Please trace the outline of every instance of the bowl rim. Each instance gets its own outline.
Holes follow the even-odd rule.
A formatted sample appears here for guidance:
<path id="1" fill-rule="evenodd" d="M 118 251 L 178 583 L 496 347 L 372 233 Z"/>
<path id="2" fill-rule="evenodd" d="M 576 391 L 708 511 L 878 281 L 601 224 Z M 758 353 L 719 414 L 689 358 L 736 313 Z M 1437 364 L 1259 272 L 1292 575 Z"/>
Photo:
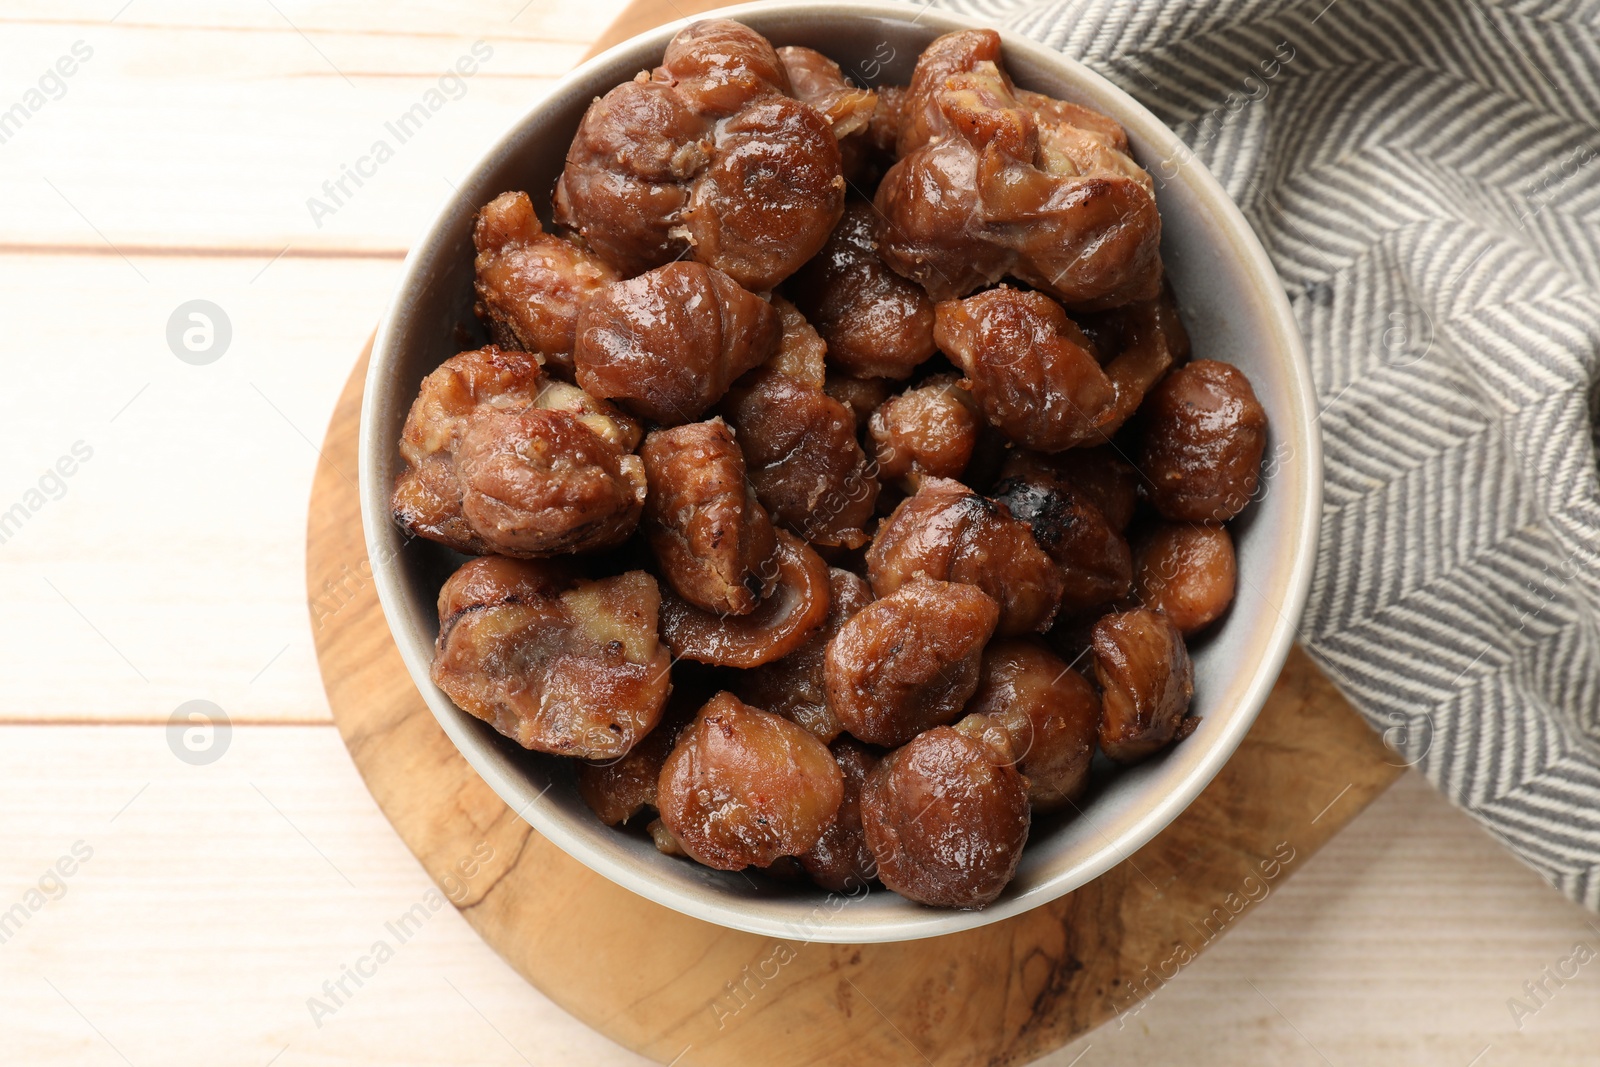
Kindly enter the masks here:
<path id="1" fill-rule="evenodd" d="M 358 476 L 365 547 L 385 619 L 416 688 L 458 751 L 517 816 L 571 857 L 629 891 L 681 913 L 720 926 L 773 937 L 835 943 L 880 943 L 945 935 L 988 925 L 1027 912 L 1095 880 L 1149 842 L 1197 798 L 1236 750 L 1257 717 L 1284 664 L 1308 597 L 1316 558 L 1323 494 L 1322 449 L 1314 382 L 1302 336 L 1279 277 L 1253 229 L 1225 190 L 1171 129 L 1121 88 L 1073 57 L 1013 32 L 999 29 L 1006 57 L 1024 56 L 1035 66 L 1055 69 L 1117 103 L 1121 124 L 1182 163 L 1178 175 L 1208 212 L 1210 228 L 1226 242 L 1267 309 L 1262 322 L 1281 358 L 1293 426 L 1279 428 L 1302 462 L 1301 497 L 1279 536 L 1292 554 L 1277 615 L 1237 710 L 1186 774 L 1131 821 L 1086 860 L 1050 876 L 1024 894 L 1005 896 L 981 911 L 922 908 L 876 924 L 804 926 L 749 911 L 642 874 L 616 859 L 597 853 L 539 803 L 543 793 L 518 806 L 523 788 L 490 757 L 482 740 L 431 680 L 432 645 L 406 639 L 410 628 L 397 553 L 383 539 L 393 537 L 388 488 L 375 484 L 381 450 L 391 448 L 379 423 L 374 399 L 393 377 L 392 368 L 400 357 L 396 323 L 413 294 L 428 284 L 427 265 L 459 207 L 463 192 L 447 196 L 406 256 L 398 282 L 377 331 L 364 386 L 360 424 Z M 983 20 L 926 5 L 852 0 L 759 0 L 678 19 L 628 39 L 587 60 L 559 79 L 479 157 L 460 186 L 500 161 L 520 132 L 549 101 L 559 99 L 625 54 L 649 44 L 662 48 L 682 27 L 706 18 L 765 20 L 800 13 L 826 18 L 905 22 L 943 32 L 965 29 L 996 29 Z"/>

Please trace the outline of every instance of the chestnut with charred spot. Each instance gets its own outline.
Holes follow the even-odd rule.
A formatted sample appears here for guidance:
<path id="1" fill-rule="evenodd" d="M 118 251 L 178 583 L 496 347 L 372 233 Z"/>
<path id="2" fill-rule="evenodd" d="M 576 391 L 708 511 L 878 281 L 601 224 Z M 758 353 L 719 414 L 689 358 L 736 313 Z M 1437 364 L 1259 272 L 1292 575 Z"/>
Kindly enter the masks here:
<path id="1" fill-rule="evenodd" d="M 1063 582 L 1057 566 L 1038 544 L 1028 526 L 1012 517 L 1005 505 L 978 495 L 957 481 L 923 477 L 916 494 L 901 503 L 880 528 L 867 555 L 869 579 L 877 595 L 888 595 L 917 575 L 975 585 L 1000 605 L 998 633 L 1007 636 L 1047 630 L 1055 616 L 1062 596 Z"/>

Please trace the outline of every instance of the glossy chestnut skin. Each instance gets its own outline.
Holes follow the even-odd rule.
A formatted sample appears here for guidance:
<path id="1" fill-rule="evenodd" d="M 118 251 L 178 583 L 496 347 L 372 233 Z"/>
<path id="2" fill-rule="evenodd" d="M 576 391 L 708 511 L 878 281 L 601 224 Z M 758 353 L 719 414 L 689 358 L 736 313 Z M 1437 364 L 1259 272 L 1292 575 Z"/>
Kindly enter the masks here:
<path id="1" fill-rule="evenodd" d="M 994 500 L 1005 505 L 1013 516 L 1029 525 L 1036 540 L 1057 564 L 1062 578 L 1061 615 L 1073 616 L 1127 596 L 1132 588 L 1133 566 L 1129 544 L 1093 499 L 1092 495 L 1046 466 L 1012 460 L 1002 468 L 1022 472 L 1003 479 L 994 489 Z"/>
<path id="2" fill-rule="evenodd" d="M 661 721 L 623 756 L 599 762 L 580 761 L 575 769 L 578 794 L 606 826 L 622 825 L 646 810 L 655 811 L 660 772 L 679 735 L 687 728 L 704 699 L 673 690 Z"/>
<path id="3" fill-rule="evenodd" d="M 814 883 L 830 891 L 855 895 L 866 890 L 877 877 L 876 864 L 862 828 L 860 801 L 866 779 L 878 762 L 878 757 L 858 741 L 846 736 L 835 741 L 829 748 L 843 775 L 843 799 L 834 822 L 813 847 L 799 856 L 799 862 Z"/>
<path id="4" fill-rule="evenodd" d="M 557 564 L 482 556 L 465 564 L 447 580 L 439 595 L 440 628 L 432 670 L 433 680 L 461 707 L 527 749 L 600 761 L 624 755 L 659 723 L 670 688 L 670 660 L 657 638 L 659 595 L 654 578 L 639 570 L 595 581 L 581 580 Z"/>
<path id="5" fill-rule="evenodd" d="M 957 481 L 928 477 L 921 479 L 917 493 L 903 501 L 880 527 L 867 554 L 868 578 L 876 594 L 886 597 L 918 574 L 938 580 L 973 584 L 1001 606 L 997 632 L 1004 637 L 1047 630 L 1056 614 L 1064 584 L 1059 568 L 1040 546 L 1027 525 L 1013 518 L 1004 505 L 976 494 Z"/>
<path id="6" fill-rule="evenodd" d="M 1186 637 L 1205 629 L 1225 612 L 1235 596 L 1236 564 L 1233 541 L 1226 527 L 1214 524 L 1160 523 L 1137 540 L 1134 557 L 1134 594 L 1144 606 L 1167 616 Z"/>
<path id="7" fill-rule="evenodd" d="M 1106 360 L 1105 373 L 1117 393 L 1110 412 L 1101 418 L 1097 426 L 1100 438 L 1109 439 L 1123 427 L 1140 407 L 1150 391 L 1170 369 L 1187 362 L 1190 352 L 1190 343 L 1170 287 L 1166 285 L 1156 298 L 1131 303 L 1099 317 L 1103 326 L 1114 321 L 1114 330 L 1101 330 L 1100 341 L 1109 341 L 1113 332 L 1117 343 L 1114 349 L 1101 352 Z"/>
<path id="8" fill-rule="evenodd" d="M 858 439 L 853 412 L 825 392 L 821 384 L 764 367 L 761 373 L 746 378 L 732 389 L 720 411 L 736 430 L 758 498 L 776 522 L 815 544 L 830 547 L 858 547 L 868 539 L 862 526 L 871 518 L 880 488 Z"/>
<path id="9" fill-rule="evenodd" d="M 454 355 L 424 378 L 400 435 L 399 450 L 406 465 L 397 477 L 391 504 L 395 522 L 412 535 L 434 540 L 464 553 L 482 554 L 491 550 L 461 512 L 462 491 L 453 456 L 466 430 L 469 417 L 479 410 L 514 413 L 533 407 L 543 384 L 539 365 L 531 355 L 491 346 Z"/>
<path id="10" fill-rule="evenodd" d="M 744 458 L 730 428 L 719 419 L 651 432 L 640 451 L 649 487 L 644 516 L 644 530 L 663 576 L 676 594 L 705 611 L 742 615 L 753 612 L 776 578 L 774 528 L 747 481 Z"/>
<path id="11" fill-rule="evenodd" d="M 492 552 L 522 558 L 541 558 L 620 545 L 637 527 L 646 493 L 646 478 L 638 456 L 623 453 L 569 412 L 535 408 L 515 414 L 476 412 L 470 418 L 455 455 L 455 465 L 462 487 L 462 513 L 476 534 Z"/>
<path id="12" fill-rule="evenodd" d="M 661 822 L 689 856 L 714 869 L 736 871 L 750 866 L 765 867 L 781 856 L 796 856 L 815 846 L 836 817 L 844 797 L 843 774 L 826 746 L 809 732 L 782 717 L 751 707 L 725 691 L 712 698 L 678 739 L 661 772 L 657 791 Z"/>
<path id="13" fill-rule="evenodd" d="M 1067 663 L 1032 640 L 1004 639 L 992 642 L 985 651 L 979 686 L 956 729 L 985 741 L 1013 762 L 1028 781 L 1028 798 L 1035 811 L 1049 811 L 1067 807 L 1084 791 L 1100 728 L 1101 703 L 1092 685 Z"/>
<path id="14" fill-rule="evenodd" d="M 590 106 L 571 145 L 552 203 L 556 224 L 579 233 L 586 244 L 624 276 L 633 276 L 676 259 L 682 252 L 683 237 L 674 231 L 688 205 L 693 180 L 708 163 L 711 151 L 708 122 L 667 82 L 636 79 L 619 85 Z"/>
<path id="15" fill-rule="evenodd" d="M 726 274 L 696 263 L 672 263 L 632 279 L 608 285 L 588 300 L 578 316 L 574 360 L 577 381 L 590 395 L 614 400 L 638 416 L 670 427 L 697 420 L 724 395 L 732 381 L 775 354 L 782 336 L 778 315 L 770 304 L 746 290 Z"/>
<path id="16" fill-rule="evenodd" d="M 1176 521 L 1223 522 L 1239 514 L 1257 489 L 1268 420 L 1245 375 L 1231 364 L 1201 359 L 1171 372 L 1151 393 L 1140 412 L 1141 436 L 1137 462 L 1147 481 L 1150 500 L 1163 516 Z"/>
<path id="17" fill-rule="evenodd" d="M 748 288 L 767 291 L 819 251 L 842 210 L 845 188 L 839 144 L 829 117 L 788 95 L 792 89 L 784 67 L 769 42 L 745 26 L 726 20 L 705 20 L 687 27 L 669 44 L 662 65 L 652 74 L 620 85 L 588 108 L 572 146 L 554 197 L 556 222 L 579 232 L 590 247 L 625 275 L 636 275 L 685 255 L 722 270 Z"/>
<path id="18" fill-rule="evenodd" d="M 894 270 L 920 283 L 937 301 L 961 297 L 1010 274 L 1078 309 L 1108 308 L 1155 296 L 1161 282 L 1160 225 L 1150 177 L 1128 157 L 1125 132 L 1107 117 L 1032 93 L 1018 93 L 1002 67 L 999 34 L 988 30 L 947 33 L 924 50 L 901 108 L 898 135 L 899 161 L 885 176 L 877 191 L 882 256 Z"/>
<path id="19" fill-rule="evenodd" d="M 871 416 L 892 395 L 894 383 L 884 378 L 855 378 L 847 376 L 830 374 L 825 378 L 824 391 L 851 411 L 859 434 L 867 430 Z"/>
<path id="20" fill-rule="evenodd" d="M 742 615 L 717 614 L 688 603 L 668 590 L 662 597 L 661 636 L 675 656 L 717 666 L 751 668 L 778 660 L 797 650 L 826 620 L 829 608 L 829 581 L 827 565 L 809 546 L 784 530 L 776 530 L 776 552 L 767 566 L 775 568 L 773 591 L 750 613 Z M 765 582 L 770 572 L 758 572 Z"/>
<path id="21" fill-rule="evenodd" d="M 766 97 L 716 125 L 711 163 L 696 185 L 683 219 L 696 260 L 721 268 L 741 284 L 755 291 L 768 291 L 787 278 L 822 248 L 843 210 L 846 187 L 839 144 L 827 119 L 812 107 L 784 96 Z"/>
<path id="22" fill-rule="evenodd" d="M 828 706 L 852 737 L 888 748 L 903 744 L 923 731 L 956 718 L 978 685 L 982 650 L 994 633 L 1000 610 L 994 600 L 974 586 L 917 577 L 854 615 L 840 629 L 827 648 L 824 678 Z"/>
<path id="23" fill-rule="evenodd" d="M 997 899 L 1014 874 L 1028 836 L 1030 815 L 1025 782 L 1015 767 L 986 744 L 949 727 L 939 727 L 922 734 L 881 761 L 868 777 L 860 799 L 864 834 L 883 884 L 909 899 L 934 906 L 979 909 Z"/>
<path id="24" fill-rule="evenodd" d="M 1112 416 L 1117 398 L 1116 388 L 1096 359 L 1091 344 L 1058 303 L 1042 293 L 1002 287 L 958 301 L 938 304 L 935 334 L 939 346 L 966 374 L 973 397 L 989 422 L 1020 446 L 1042 452 L 1057 452 L 1100 439 L 1100 426 Z"/>
<path id="25" fill-rule="evenodd" d="M 960 298 L 999 281 L 1016 265 L 1015 251 L 989 239 L 985 226 L 974 224 L 985 208 L 978 194 L 980 154 L 957 137 L 913 151 L 893 165 L 880 183 L 874 199 L 876 211 L 875 230 L 879 255 L 892 271 L 918 285 L 934 302 Z"/>
<path id="26" fill-rule="evenodd" d="M 780 659 L 744 672 L 736 683 L 737 695 L 747 702 L 788 718 L 814 733 L 827 744 L 837 737 L 844 728 L 827 704 L 825 684 L 826 649 L 843 624 L 873 601 L 871 589 L 861 577 L 840 568 L 829 568 L 830 607 L 824 624 L 794 651 Z"/>
<path id="27" fill-rule="evenodd" d="M 874 207 L 866 201 L 854 200 L 846 205 L 842 219 L 822 250 L 791 278 L 785 289 L 828 343 L 831 362 L 845 374 L 862 378 L 905 379 L 934 353 L 934 305 L 921 288 L 890 270 L 878 255 Z"/>
<path id="28" fill-rule="evenodd" d="M 935 375 L 885 401 L 873 413 L 868 426 L 881 479 L 897 483 L 908 492 L 914 492 L 923 476 L 952 479 L 960 478 L 971 459 L 979 439 L 981 420 L 971 394 L 959 385 L 956 374 Z"/>
<path id="29" fill-rule="evenodd" d="M 867 135 L 877 111 L 878 94 L 871 90 L 857 87 L 846 78 L 837 63 L 821 53 L 809 48 L 791 46 L 778 49 L 778 54 L 788 76 L 793 96 L 817 110 L 828 122 L 840 146 L 843 177 L 851 183 L 861 180 L 870 160 L 872 148 Z"/>
<path id="30" fill-rule="evenodd" d="M 1095 625 L 1092 638 L 1095 673 L 1102 691 L 1103 716 L 1100 731 L 1100 748 L 1113 760 L 1129 764 L 1145 758 L 1175 740 L 1188 709 L 1193 692 L 1192 664 L 1180 631 L 1166 616 L 1143 608 L 1105 616 Z"/>
<path id="31" fill-rule="evenodd" d="M 482 208 L 474 228 L 476 315 L 487 324 L 491 336 L 498 345 L 540 354 L 548 365 L 570 377 L 578 311 L 590 296 L 621 277 L 610 265 L 575 241 L 545 232 L 527 193 L 507 191 Z"/>

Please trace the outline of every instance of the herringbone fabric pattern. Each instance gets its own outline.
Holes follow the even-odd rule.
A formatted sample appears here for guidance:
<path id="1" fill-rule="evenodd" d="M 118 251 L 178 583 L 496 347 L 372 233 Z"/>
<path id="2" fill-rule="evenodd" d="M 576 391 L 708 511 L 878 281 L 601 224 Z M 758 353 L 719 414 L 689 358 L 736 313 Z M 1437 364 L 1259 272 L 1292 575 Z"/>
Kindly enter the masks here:
<path id="1" fill-rule="evenodd" d="M 1172 126 L 1242 207 L 1275 262 L 1307 340 L 1323 407 L 1328 487 L 1316 578 L 1300 634 L 1305 646 L 1406 760 L 1571 898 L 1600 910 L 1600 504 L 1595 432 L 1600 364 L 1600 3 L 1464 0 L 935 0 L 1065 51 L 1111 79 Z"/>

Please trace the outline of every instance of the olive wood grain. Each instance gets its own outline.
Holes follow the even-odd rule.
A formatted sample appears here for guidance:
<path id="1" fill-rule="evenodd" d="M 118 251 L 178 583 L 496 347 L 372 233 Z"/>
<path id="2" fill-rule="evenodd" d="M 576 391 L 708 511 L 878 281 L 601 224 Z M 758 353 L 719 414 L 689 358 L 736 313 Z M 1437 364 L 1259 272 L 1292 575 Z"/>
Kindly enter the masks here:
<path id="1" fill-rule="evenodd" d="M 401 837 L 474 927 L 517 971 L 573 1015 L 625 1046 L 662 1062 L 684 1065 L 1011 1065 L 1043 1055 L 1136 1004 L 1230 927 L 1273 880 L 1286 877 L 1399 775 L 1401 768 L 1320 671 L 1296 647 L 1252 731 L 1221 773 L 1192 805 L 1148 845 L 1095 882 L 1031 912 L 964 934 L 897 944 L 856 946 L 779 941 L 711 926 L 644 900 L 600 877 L 534 833 L 473 771 L 440 729 L 406 673 L 379 606 L 364 545 L 356 486 L 357 429 L 370 341 L 345 386 L 328 429 L 308 511 L 307 582 L 314 637 L 328 699 L 343 739 L 372 794 Z M 595 46 L 599 50 L 668 19 L 713 6 L 691 0 L 645 0 L 629 9 Z"/>

